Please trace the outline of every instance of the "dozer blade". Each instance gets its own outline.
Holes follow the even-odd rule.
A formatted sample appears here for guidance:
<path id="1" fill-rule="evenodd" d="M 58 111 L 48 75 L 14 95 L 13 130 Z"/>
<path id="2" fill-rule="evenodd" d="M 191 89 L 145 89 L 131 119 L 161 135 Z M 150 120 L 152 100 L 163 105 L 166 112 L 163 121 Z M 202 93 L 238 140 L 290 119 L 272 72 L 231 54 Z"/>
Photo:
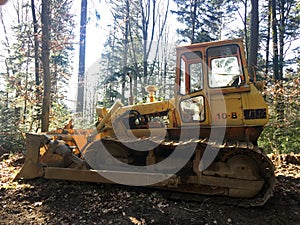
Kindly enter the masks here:
<path id="1" fill-rule="evenodd" d="M 44 173 L 42 166 L 40 163 L 40 149 L 41 147 L 49 142 L 49 138 L 45 135 L 37 134 L 27 134 L 26 137 L 26 155 L 24 164 L 20 172 L 16 175 L 15 180 L 21 179 L 22 178 L 27 179 L 31 179 L 39 177 L 43 177 Z"/>
<path id="2" fill-rule="evenodd" d="M 73 162 L 78 168 L 83 167 L 84 161 L 77 157 L 71 152 L 70 148 L 75 148 L 79 155 L 81 151 L 87 143 L 87 138 L 92 132 L 89 130 L 71 130 L 73 131 L 69 134 L 51 132 L 43 134 L 36 134 L 30 133 L 26 134 L 26 152 L 25 161 L 23 166 L 18 174 L 16 175 L 15 180 L 22 179 L 31 179 L 40 177 L 44 177 L 45 171 L 45 167 L 49 166 L 62 167 L 66 167 L 66 164 L 70 164 Z M 53 141 L 53 139 L 57 139 L 58 141 Z M 64 141 L 59 141 L 61 138 Z M 52 152 L 55 151 L 55 154 Z"/>

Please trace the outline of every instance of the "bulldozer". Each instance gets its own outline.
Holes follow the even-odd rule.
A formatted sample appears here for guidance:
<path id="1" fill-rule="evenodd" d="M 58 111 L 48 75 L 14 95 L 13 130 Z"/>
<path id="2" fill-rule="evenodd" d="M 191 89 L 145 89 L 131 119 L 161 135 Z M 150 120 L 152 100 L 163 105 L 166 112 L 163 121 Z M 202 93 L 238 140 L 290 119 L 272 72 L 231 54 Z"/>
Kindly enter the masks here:
<path id="1" fill-rule="evenodd" d="M 275 183 L 274 167 L 271 161 L 258 145 L 258 139 L 265 125 L 268 121 L 268 109 L 263 97 L 256 87 L 255 83 L 249 76 L 242 39 L 232 39 L 176 47 L 176 65 L 174 91 L 174 97 L 169 100 L 157 101 L 154 97 L 158 87 L 149 84 L 146 88 L 149 94 L 149 102 L 125 106 L 118 100 L 109 108 L 100 107 L 96 109 L 98 119 L 95 130 L 78 130 L 71 128 L 45 133 L 27 133 L 26 138 L 26 155 L 24 164 L 16 179 L 24 179 L 41 178 L 105 183 L 132 186 L 145 186 L 164 190 L 174 193 L 186 193 L 193 196 L 202 195 L 217 195 L 226 196 L 246 206 L 259 206 L 264 204 L 272 195 Z"/>

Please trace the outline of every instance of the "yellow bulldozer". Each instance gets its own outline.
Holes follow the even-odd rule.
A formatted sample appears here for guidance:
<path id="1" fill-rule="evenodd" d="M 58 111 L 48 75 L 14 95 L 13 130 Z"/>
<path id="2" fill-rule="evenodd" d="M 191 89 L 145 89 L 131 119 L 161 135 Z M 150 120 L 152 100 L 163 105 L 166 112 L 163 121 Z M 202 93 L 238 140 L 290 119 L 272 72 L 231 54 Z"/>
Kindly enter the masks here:
<path id="1" fill-rule="evenodd" d="M 15 179 L 44 178 L 106 183 L 114 183 L 133 186 L 147 186 L 178 193 L 217 195 L 233 197 L 248 206 L 254 206 L 263 205 L 272 194 L 275 183 L 274 166 L 269 159 L 257 145 L 257 141 L 268 119 L 267 106 L 261 94 L 249 77 L 242 39 L 234 39 L 181 46 L 176 48 L 176 75 L 174 89 L 174 98 L 163 101 L 155 101 L 156 86 L 150 85 L 146 87 L 150 95 L 147 103 L 125 106 L 117 100 L 111 108 L 97 108 L 98 120 L 95 131 L 68 129 L 53 132 L 36 134 L 27 134 L 26 156 L 24 165 Z"/>

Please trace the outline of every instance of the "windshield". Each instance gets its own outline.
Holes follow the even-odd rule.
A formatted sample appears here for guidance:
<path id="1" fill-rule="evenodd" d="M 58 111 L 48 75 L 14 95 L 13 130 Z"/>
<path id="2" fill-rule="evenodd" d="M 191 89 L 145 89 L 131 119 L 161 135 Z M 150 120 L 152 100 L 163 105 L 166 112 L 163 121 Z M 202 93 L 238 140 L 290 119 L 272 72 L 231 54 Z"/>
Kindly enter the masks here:
<path id="1" fill-rule="evenodd" d="M 234 45 L 229 46 L 217 47 L 208 49 L 209 79 L 209 86 L 213 88 L 220 87 L 236 87 L 241 85 L 243 80 L 244 80 L 243 73 L 239 57 L 239 53 L 238 46 Z"/>

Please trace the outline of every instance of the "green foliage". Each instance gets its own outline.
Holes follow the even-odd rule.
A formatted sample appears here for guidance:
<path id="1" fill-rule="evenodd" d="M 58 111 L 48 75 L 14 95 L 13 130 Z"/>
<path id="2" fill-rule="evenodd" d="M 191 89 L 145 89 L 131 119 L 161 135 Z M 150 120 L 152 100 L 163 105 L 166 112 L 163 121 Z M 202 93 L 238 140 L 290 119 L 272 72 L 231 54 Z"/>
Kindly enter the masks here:
<path id="1" fill-rule="evenodd" d="M 72 119 L 72 115 L 70 111 L 64 103 L 53 102 L 52 105 L 50 115 L 50 120 L 51 122 L 49 130 L 55 130 L 61 128 L 62 128 Z"/>
<path id="2" fill-rule="evenodd" d="M 296 153 L 300 153 L 300 92 L 299 88 L 300 80 L 299 76 L 297 77 L 288 79 L 288 80 L 270 84 L 264 93 L 266 97 L 267 101 L 269 105 L 269 122 L 265 128 L 259 140 L 259 145 L 268 152 L 284 153 L 288 153 L 292 152 Z"/>
<path id="3" fill-rule="evenodd" d="M 12 151 L 20 151 L 24 149 L 25 144 L 22 132 L 19 128 L 19 108 L 11 109 L 13 108 L 8 108 L 1 104 L 0 107 L 0 145 L 5 149 Z"/>
<path id="4" fill-rule="evenodd" d="M 191 0 L 187 1 L 183 0 L 173 0 L 177 5 L 177 10 L 171 12 L 177 15 L 177 19 L 180 23 L 185 25 L 184 28 L 177 29 L 178 34 L 182 35 L 182 41 L 194 43 L 201 42 L 206 42 L 221 39 L 221 32 L 226 23 L 228 23 L 235 10 L 238 10 L 237 6 L 236 1 L 232 0 L 227 0 L 223 1 L 217 0 Z"/>

